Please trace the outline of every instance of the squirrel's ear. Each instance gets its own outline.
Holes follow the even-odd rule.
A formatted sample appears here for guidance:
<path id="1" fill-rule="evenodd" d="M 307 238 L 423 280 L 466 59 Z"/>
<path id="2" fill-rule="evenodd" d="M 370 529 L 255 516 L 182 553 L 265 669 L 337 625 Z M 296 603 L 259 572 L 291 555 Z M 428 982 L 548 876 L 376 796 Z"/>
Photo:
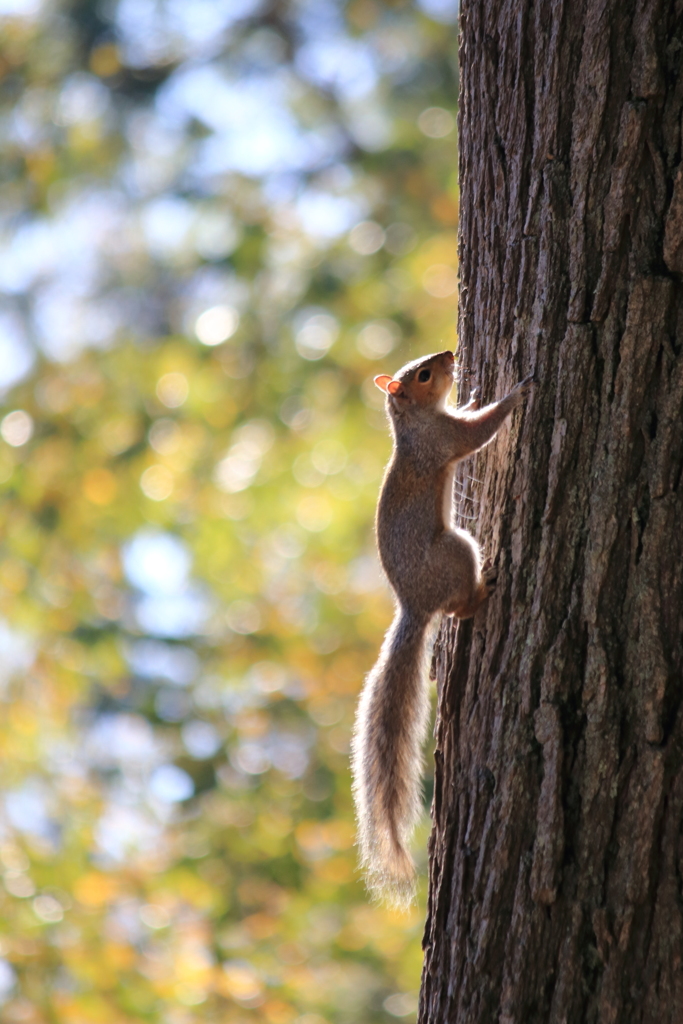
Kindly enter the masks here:
<path id="1" fill-rule="evenodd" d="M 374 378 L 374 382 L 377 387 L 381 390 L 385 392 L 388 390 L 388 386 L 390 382 L 394 379 L 388 375 L 379 375 Z"/>
<path id="2" fill-rule="evenodd" d="M 402 385 L 400 381 L 392 379 L 387 385 L 386 389 L 390 395 L 396 395 L 402 391 Z"/>

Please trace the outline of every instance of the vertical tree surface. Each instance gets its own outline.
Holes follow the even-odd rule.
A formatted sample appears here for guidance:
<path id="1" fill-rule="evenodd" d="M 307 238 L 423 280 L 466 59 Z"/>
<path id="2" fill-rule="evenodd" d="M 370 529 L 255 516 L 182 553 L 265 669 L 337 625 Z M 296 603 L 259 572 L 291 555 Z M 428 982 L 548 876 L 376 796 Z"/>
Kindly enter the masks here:
<path id="1" fill-rule="evenodd" d="M 477 513 L 477 535 L 499 566 L 498 589 L 474 620 L 442 631 L 437 660 L 440 685 L 430 889 L 421 1020 L 452 1024 L 679 1022 L 683 1020 L 683 182 L 681 123 L 683 104 L 683 2 L 677 0 L 463 0 L 461 22 L 461 262 L 460 361 L 489 401 L 533 370 L 539 383 L 526 409 L 466 471 L 460 481 Z"/>

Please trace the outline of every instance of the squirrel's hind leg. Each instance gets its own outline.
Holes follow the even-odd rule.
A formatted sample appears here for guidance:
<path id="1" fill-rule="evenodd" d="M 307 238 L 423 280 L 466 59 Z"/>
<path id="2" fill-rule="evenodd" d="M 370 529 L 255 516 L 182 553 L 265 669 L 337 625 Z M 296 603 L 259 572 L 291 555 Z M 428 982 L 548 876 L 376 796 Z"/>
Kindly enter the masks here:
<path id="1" fill-rule="evenodd" d="M 454 614 L 461 618 L 470 617 L 488 596 L 490 588 L 487 578 L 482 570 L 480 550 L 475 540 L 464 530 L 454 529 L 443 533 L 435 542 L 430 553 L 428 578 L 431 591 L 438 602 L 439 610 L 448 614 Z"/>
<path id="2" fill-rule="evenodd" d="M 473 617 L 479 608 L 488 598 L 495 587 L 497 580 L 497 570 L 488 559 L 482 568 L 481 580 L 470 600 L 463 603 L 454 602 L 450 607 L 446 609 L 447 614 L 451 614 L 460 619 L 465 619 Z"/>

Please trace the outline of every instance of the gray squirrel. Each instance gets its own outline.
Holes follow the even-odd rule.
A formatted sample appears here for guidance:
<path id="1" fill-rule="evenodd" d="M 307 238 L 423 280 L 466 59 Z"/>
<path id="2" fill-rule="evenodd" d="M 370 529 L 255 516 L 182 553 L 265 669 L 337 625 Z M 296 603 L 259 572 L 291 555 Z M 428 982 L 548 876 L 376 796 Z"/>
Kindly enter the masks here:
<path id="1" fill-rule="evenodd" d="M 406 846 L 421 809 L 422 747 L 427 726 L 429 699 L 426 665 L 430 624 L 438 612 L 464 619 L 472 617 L 493 589 L 496 574 L 483 562 L 477 541 L 452 523 L 452 500 L 455 463 L 485 446 L 534 386 L 533 376 L 527 377 L 500 401 L 480 408 L 478 388 L 465 406 L 457 409 L 446 404 L 454 380 L 455 362 L 452 352 L 444 351 L 406 364 L 395 376 L 379 375 L 374 382 L 387 395 L 386 406 L 395 444 L 382 484 L 376 516 L 376 535 L 381 562 L 395 595 L 396 612 L 375 665 L 367 677 L 360 699 L 352 748 L 352 765 L 361 861 L 370 891 L 398 905 L 411 902 L 415 886 L 415 866 Z"/>

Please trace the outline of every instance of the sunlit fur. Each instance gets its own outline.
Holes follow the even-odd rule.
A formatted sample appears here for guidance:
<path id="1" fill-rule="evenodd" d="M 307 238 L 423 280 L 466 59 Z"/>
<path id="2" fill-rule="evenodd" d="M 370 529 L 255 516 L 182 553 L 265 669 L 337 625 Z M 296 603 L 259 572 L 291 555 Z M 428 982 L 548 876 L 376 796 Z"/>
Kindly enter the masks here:
<path id="1" fill-rule="evenodd" d="M 421 679 L 426 678 L 426 620 L 412 616 L 410 612 L 399 609 L 386 636 L 376 665 L 367 677 L 358 708 L 358 725 L 353 744 L 354 792 L 358 814 L 361 861 L 370 890 L 400 906 L 413 898 L 415 871 L 413 861 L 407 849 L 408 840 L 421 812 L 422 749 L 429 712 L 428 692 Z"/>
<path id="2" fill-rule="evenodd" d="M 446 406 L 454 375 L 454 360 L 451 352 L 443 352 L 405 365 L 393 378 L 383 373 L 375 381 L 387 395 L 387 408 L 394 437 L 394 450 L 383 481 L 377 515 L 376 531 L 381 562 L 396 596 L 396 615 L 388 631 L 377 662 L 369 674 L 359 702 L 352 758 L 361 861 L 370 891 L 399 906 L 412 900 L 416 874 L 407 844 L 421 810 L 422 748 L 427 724 L 429 705 L 426 665 L 430 624 L 443 612 L 465 619 L 475 614 L 490 592 L 491 582 L 483 574 L 479 546 L 470 534 L 452 525 L 453 470 L 456 462 L 485 445 L 530 390 L 529 378 L 499 402 L 479 410 L 476 396 L 461 410 Z M 430 379 L 421 383 L 418 373 L 429 367 Z"/>

